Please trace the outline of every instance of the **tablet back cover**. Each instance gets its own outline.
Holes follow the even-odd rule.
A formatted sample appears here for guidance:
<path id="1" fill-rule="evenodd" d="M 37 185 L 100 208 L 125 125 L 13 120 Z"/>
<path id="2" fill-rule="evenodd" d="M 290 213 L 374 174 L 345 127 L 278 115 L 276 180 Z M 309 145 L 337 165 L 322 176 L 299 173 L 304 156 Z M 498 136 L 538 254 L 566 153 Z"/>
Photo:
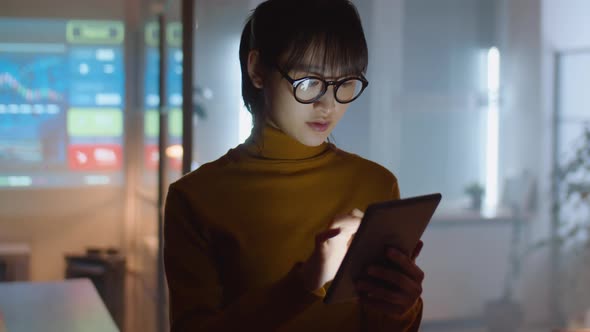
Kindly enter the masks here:
<path id="1" fill-rule="evenodd" d="M 353 280 L 361 276 L 368 265 L 384 256 L 386 246 L 396 247 L 410 255 L 417 244 L 434 213 L 442 197 L 440 193 L 432 194 L 372 204 L 367 209 L 360 226 L 324 299 L 324 303 L 333 303 L 351 301 L 357 298 Z"/>

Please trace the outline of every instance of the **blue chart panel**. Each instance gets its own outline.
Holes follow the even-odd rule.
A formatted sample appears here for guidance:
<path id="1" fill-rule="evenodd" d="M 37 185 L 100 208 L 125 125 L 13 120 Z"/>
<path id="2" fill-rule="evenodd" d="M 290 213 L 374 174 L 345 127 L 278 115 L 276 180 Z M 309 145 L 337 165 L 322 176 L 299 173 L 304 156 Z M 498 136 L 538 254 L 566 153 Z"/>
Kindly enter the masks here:
<path id="1" fill-rule="evenodd" d="M 65 99 L 65 88 L 68 84 L 64 66 L 65 58 L 55 55 L 39 55 L 0 53 L 0 98 L 3 104 L 44 103 L 62 103 Z"/>
<path id="2" fill-rule="evenodd" d="M 42 163 L 47 167 L 59 165 L 65 161 L 65 145 L 66 137 L 65 132 L 64 112 L 66 96 L 67 77 L 65 73 L 65 61 L 62 56 L 54 55 L 45 55 L 0 53 L 0 113 L 2 121 L 0 123 L 0 163 L 7 164 L 4 168 L 17 168 L 28 165 Z"/>

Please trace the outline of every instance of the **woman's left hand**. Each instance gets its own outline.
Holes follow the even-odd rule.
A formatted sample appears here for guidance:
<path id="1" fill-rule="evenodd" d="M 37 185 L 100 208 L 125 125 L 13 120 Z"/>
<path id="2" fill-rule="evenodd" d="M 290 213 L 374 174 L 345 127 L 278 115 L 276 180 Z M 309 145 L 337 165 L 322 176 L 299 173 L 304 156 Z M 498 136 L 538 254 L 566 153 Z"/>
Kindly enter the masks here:
<path id="1" fill-rule="evenodd" d="M 424 272 L 414 263 L 419 254 L 423 246 L 423 242 L 419 241 L 411 256 L 391 247 L 386 249 L 384 260 L 384 264 L 376 264 L 368 266 L 365 276 L 356 281 L 356 288 L 360 295 L 359 302 L 375 310 L 379 311 L 395 318 L 399 318 L 415 305 L 422 293 L 422 283 L 424 279 Z"/>

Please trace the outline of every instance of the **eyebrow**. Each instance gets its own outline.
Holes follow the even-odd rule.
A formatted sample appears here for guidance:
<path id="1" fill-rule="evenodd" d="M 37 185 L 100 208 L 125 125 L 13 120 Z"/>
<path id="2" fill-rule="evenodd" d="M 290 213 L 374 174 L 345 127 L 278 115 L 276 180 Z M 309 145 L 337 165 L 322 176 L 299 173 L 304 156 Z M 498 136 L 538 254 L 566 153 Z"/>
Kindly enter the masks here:
<path id="1" fill-rule="evenodd" d="M 312 66 L 298 65 L 294 67 L 293 66 L 292 70 L 297 71 L 305 72 L 321 76 L 323 76 L 323 74 L 319 73 L 324 69 L 318 66 Z"/>
<path id="2" fill-rule="evenodd" d="M 322 69 L 322 67 L 316 66 L 296 65 L 290 70 L 303 72 L 315 75 L 321 77 L 325 79 L 338 79 L 348 77 L 357 77 L 361 75 L 351 73 L 345 74 L 343 74 L 337 77 L 328 77 L 321 73 Z"/>

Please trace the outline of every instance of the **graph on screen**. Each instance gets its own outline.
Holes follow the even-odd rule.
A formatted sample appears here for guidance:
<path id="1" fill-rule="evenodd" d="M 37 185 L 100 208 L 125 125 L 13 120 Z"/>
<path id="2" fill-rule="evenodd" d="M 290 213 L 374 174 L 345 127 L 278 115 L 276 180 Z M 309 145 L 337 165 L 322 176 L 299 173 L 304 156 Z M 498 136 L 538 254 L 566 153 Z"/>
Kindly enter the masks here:
<path id="1" fill-rule="evenodd" d="M 113 21 L 16 19 L 0 19 L 0 187 L 31 186 L 70 186 L 116 184 L 122 182 L 124 84 L 123 52 L 124 30 L 123 22 Z"/>

